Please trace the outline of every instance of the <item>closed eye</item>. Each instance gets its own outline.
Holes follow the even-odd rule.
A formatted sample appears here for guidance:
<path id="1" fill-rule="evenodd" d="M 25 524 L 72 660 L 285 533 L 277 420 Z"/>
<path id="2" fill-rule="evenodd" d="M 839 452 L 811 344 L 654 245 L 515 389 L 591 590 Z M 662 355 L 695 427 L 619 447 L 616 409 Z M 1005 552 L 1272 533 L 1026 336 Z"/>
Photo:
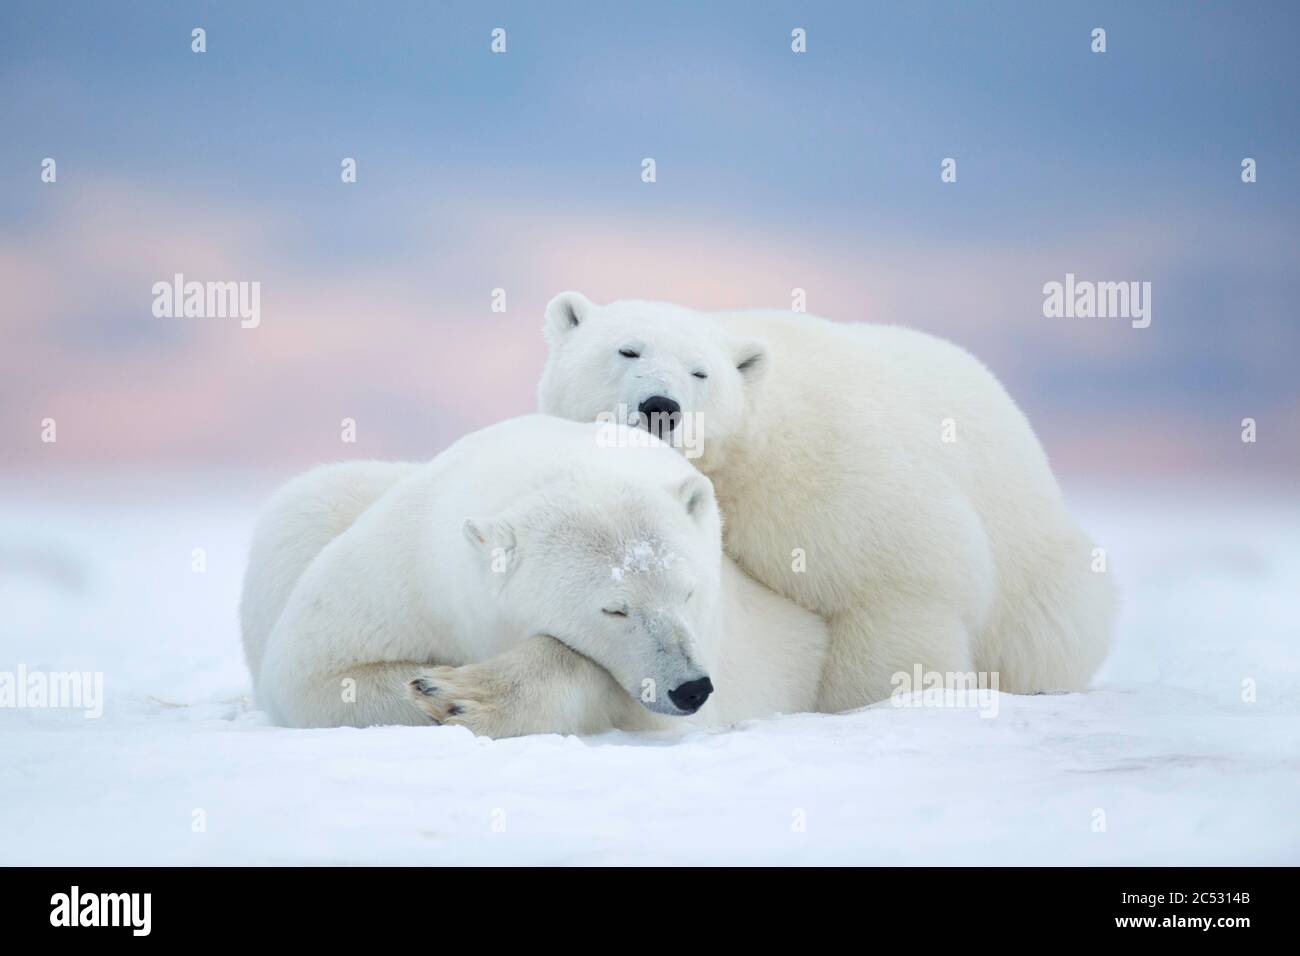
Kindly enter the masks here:
<path id="1" fill-rule="evenodd" d="M 691 374 L 698 379 L 707 379 L 708 377 L 707 373 L 702 371 L 696 371 Z"/>
<path id="2" fill-rule="evenodd" d="M 634 359 L 639 357 L 640 353 L 631 349 L 620 349 L 619 354 L 625 358 Z"/>
<path id="3" fill-rule="evenodd" d="M 628 616 L 626 608 L 602 608 L 602 613 L 609 616 L 624 618 Z"/>

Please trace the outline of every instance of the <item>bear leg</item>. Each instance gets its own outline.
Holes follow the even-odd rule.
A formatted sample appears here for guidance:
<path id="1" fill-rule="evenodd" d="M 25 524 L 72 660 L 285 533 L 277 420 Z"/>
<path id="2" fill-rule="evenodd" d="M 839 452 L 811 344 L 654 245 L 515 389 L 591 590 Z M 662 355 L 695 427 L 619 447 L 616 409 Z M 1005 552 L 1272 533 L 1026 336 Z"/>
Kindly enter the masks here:
<path id="1" fill-rule="evenodd" d="M 828 713 L 844 712 L 889 698 L 901 680 L 896 676 L 904 673 L 911 682 L 918 666 L 922 673 L 967 674 L 972 670 L 971 635 L 958 613 L 936 601 L 897 595 L 866 608 L 852 608 L 829 619 L 830 636 L 818 694 L 818 711 Z"/>
<path id="2" fill-rule="evenodd" d="M 588 734 L 612 729 L 641 730 L 657 728 L 662 720 L 641 706 L 603 668 L 549 636 L 534 636 L 487 660 L 458 667 L 428 667 L 408 682 L 408 698 L 435 723 L 467 727 L 477 735 L 499 738 L 541 733 Z"/>
<path id="3" fill-rule="evenodd" d="M 425 726 L 430 723 L 429 717 L 409 699 L 407 684 L 428 668 L 427 664 L 414 661 L 358 663 L 328 674 L 313 674 L 301 669 L 271 669 L 264 672 L 259 691 L 277 723 L 293 727 L 317 727 L 393 725 Z"/>

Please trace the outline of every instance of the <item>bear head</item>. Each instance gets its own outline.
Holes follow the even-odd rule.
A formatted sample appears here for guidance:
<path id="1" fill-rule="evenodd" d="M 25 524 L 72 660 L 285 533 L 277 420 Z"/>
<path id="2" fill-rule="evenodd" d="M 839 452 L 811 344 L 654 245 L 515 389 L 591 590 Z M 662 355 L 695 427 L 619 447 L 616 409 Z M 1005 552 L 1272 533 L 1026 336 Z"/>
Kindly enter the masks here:
<path id="1" fill-rule="evenodd" d="M 720 654 L 721 520 L 710 482 L 669 450 L 660 446 L 656 453 L 678 464 L 667 482 L 664 467 L 650 468 L 644 475 L 574 473 L 522 499 L 499 515 L 466 519 L 463 534 L 476 554 L 485 587 L 494 590 L 496 602 L 524 634 L 547 634 L 603 667 L 623 689 L 653 712 L 671 715 L 694 714 L 713 690 L 709 672 Z M 635 464 L 636 448 L 610 449 Z"/>
<path id="2" fill-rule="evenodd" d="M 751 423 L 754 400 L 770 360 L 766 346 L 761 341 L 737 338 L 718 326 L 709 315 L 666 303 L 623 301 L 598 306 L 577 292 L 563 292 L 547 306 L 544 331 L 550 351 L 539 387 L 539 405 L 541 412 L 578 421 L 610 421 L 645 429 L 686 455 L 707 473 L 730 441 L 742 435 Z"/>

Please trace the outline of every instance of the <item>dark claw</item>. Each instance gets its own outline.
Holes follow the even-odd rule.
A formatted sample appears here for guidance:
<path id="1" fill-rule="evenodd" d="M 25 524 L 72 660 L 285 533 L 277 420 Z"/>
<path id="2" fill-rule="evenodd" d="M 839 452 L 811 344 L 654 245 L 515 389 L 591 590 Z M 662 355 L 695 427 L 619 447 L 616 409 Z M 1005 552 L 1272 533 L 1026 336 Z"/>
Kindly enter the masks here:
<path id="1" fill-rule="evenodd" d="M 421 694 L 427 696 L 434 696 L 438 693 L 437 685 L 425 678 L 417 678 L 409 681 L 409 686 Z"/>

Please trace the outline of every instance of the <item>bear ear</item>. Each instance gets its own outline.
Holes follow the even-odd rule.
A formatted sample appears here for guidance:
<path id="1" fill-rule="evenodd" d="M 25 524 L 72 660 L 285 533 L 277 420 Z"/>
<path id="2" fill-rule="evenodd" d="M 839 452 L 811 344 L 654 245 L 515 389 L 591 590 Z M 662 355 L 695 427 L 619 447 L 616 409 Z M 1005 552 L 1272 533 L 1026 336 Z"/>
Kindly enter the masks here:
<path id="1" fill-rule="evenodd" d="M 766 344 L 757 340 L 743 340 L 733 344 L 732 353 L 737 369 L 748 383 L 756 382 L 765 374 L 770 363 L 768 350 Z"/>
<path id="2" fill-rule="evenodd" d="M 466 518 L 462 526 L 463 533 L 470 544 L 490 557 L 509 556 L 516 548 L 516 537 L 513 529 L 509 522 L 501 519 L 484 519 Z"/>
<path id="3" fill-rule="evenodd" d="M 710 480 L 701 473 L 696 473 L 679 482 L 673 489 L 674 496 L 680 501 L 690 517 L 698 521 L 704 517 L 714 499 L 714 491 Z"/>
<path id="4" fill-rule="evenodd" d="M 567 291 L 556 296 L 547 304 L 544 326 L 544 334 L 547 342 L 553 345 L 561 341 L 565 335 L 574 330 L 589 318 L 593 305 L 585 296 L 575 291 Z"/>

